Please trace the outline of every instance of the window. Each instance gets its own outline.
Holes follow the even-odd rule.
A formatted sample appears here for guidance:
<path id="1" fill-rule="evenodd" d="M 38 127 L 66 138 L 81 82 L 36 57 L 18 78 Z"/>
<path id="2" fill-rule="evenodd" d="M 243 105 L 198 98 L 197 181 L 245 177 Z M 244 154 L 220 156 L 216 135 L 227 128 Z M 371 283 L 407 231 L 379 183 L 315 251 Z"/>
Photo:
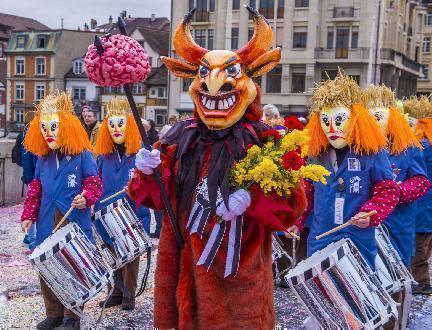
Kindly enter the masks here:
<path id="1" fill-rule="evenodd" d="M 46 46 L 46 36 L 38 36 L 37 39 L 37 48 L 45 48 Z"/>
<path id="2" fill-rule="evenodd" d="M 249 2 L 249 6 L 254 9 L 256 9 L 256 0 L 250 0 Z M 249 15 L 249 19 L 252 19 L 252 17 L 250 13 Z"/>
<path id="3" fill-rule="evenodd" d="M 18 108 L 14 110 L 15 118 L 15 122 L 20 123 L 24 123 L 24 109 L 20 108 Z"/>
<path id="4" fill-rule="evenodd" d="M 168 120 L 168 114 L 166 109 L 155 109 L 155 124 L 158 126 L 162 126 L 167 124 Z"/>
<path id="5" fill-rule="evenodd" d="M 194 2 L 196 1 L 193 0 L 189 0 L 189 12 L 193 9 L 195 8 Z"/>
<path id="6" fill-rule="evenodd" d="M 236 50 L 238 49 L 238 45 L 239 39 L 238 41 L 239 35 L 239 28 L 236 27 L 231 29 L 231 48 L 232 50 Z"/>
<path id="7" fill-rule="evenodd" d="M 327 49 L 333 49 L 334 32 L 333 30 L 328 30 L 327 35 Z"/>
<path id="8" fill-rule="evenodd" d="M 23 36 L 18 36 L 16 40 L 16 48 L 24 48 L 25 46 L 25 37 Z"/>
<path id="9" fill-rule="evenodd" d="M 73 87 L 72 90 L 73 100 L 85 100 L 86 98 L 86 88 L 84 87 Z"/>
<path id="10" fill-rule="evenodd" d="M 145 90 L 145 87 L 143 83 L 134 83 L 132 89 L 132 93 L 135 94 L 144 94 Z"/>
<path id="11" fill-rule="evenodd" d="M 309 0 L 295 0 L 295 6 L 296 8 L 301 7 L 309 7 Z"/>
<path id="12" fill-rule="evenodd" d="M 307 40 L 307 32 L 294 32 L 293 37 L 293 48 L 306 48 Z"/>
<path id="13" fill-rule="evenodd" d="M 235 10 L 239 10 L 240 6 L 240 0 L 232 0 L 232 9 Z"/>
<path id="14" fill-rule="evenodd" d="M 188 92 L 189 88 L 189 87 L 192 83 L 193 82 L 193 78 L 183 78 L 182 85 L 182 91 L 184 92 Z"/>
<path id="15" fill-rule="evenodd" d="M 158 87 L 157 90 L 157 98 L 159 98 L 166 99 L 167 97 L 167 88 L 165 87 Z"/>
<path id="16" fill-rule="evenodd" d="M 83 70 L 83 62 L 80 60 L 78 60 L 74 62 L 73 72 L 78 75 L 82 74 Z"/>
<path id="17" fill-rule="evenodd" d="M 428 78 L 429 73 L 429 69 L 428 65 L 424 65 L 423 68 L 423 75 L 422 79 L 428 79 L 429 77 Z"/>
<path id="18" fill-rule="evenodd" d="M 424 37 L 423 42 L 423 53 L 429 53 L 430 51 L 431 37 Z"/>
<path id="19" fill-rule="evenodd" d="M 250 40 L 253 36 L 254 32 L 254 28 L 249 28 L 248 31 L 248 40 Z"/>
<path id="20" fill-rule="evenodd" d="M 274 17 L 274 0 L 260 0 L 259 3 L 259 12 L 265 17 L 269 19 L 273 19 Z"/>
<path id="21" fill-rule="evenodd" d="M 213 50 L 214 48 L 214 31 L 213 29 L 209 29 L 208 32 L 208 42 L 207 49 L 209 50 Z"/>
<path id="22" fill-rule="evenodd" d="M 25 62 L 24 58 L 16 58 L 15 61 L 15 74 L 24 74 L 25 72 Z"/>
<path id="23" fill-rule="evenodd" d="M 203 22 L 208 21 L 208 13 L 207 4 L 208 0 L 196 0 L 196 6 L 197 10 L 195 14 L 195 21 L 199 22 Z"/>
<path id="24" fill-rule="evenodd" d="M 266 92 L 269 93 L 280 93 L 281 91 L 282 71 L 282 67 L 283 66 L 279 65 L 274 68 L 274 69 L 267 73 L 266 82 Z"/>
<path id="25" fill-rule="evenodd" d="M 215 10 L 215 1 L 217 0 L 210 0 L 209 6 L 209 10 L 210 12 L 214 12 Z"/>
<path id="26" fill-rule="evenodd" d="M 336 58 L 348 58 L 348 46 L 349 32 L 349 28 L 337 28 L 336 33 Z"/>
<path id="27" fill-rule="evenodd" d="M 45 85 L 36 85 L 35 96 L 35 100 L 40 100 L 44 97 L 45 93 Z"/>
<path id="28" fill-rule="evenodd" d="M 278 19 L 282 19 L 284 18 L 284 14 L 285 2 L 284 0 L 279 0 L 278 3 L 277 13 L 277 17 Z"/>
<path id="29" fill-rule="evenodd" d="M 357 31 L 352 31 L 351 42 L 351 48 L 358 48 L 358 38 L 359 32 Z"/>
<path id="30" fill-rule="evenodd" d="M 305 92 L 305 82 L 306 76 L 304 72 L 302 73 L 294 73 L 293 71 L 292 75 L 291 84 L 291 92 L 294 93 L 301 93 Z"/>
<path id="31" fill-rule="evenodd" d="M 430 26 L 432 25 L 432 11 L 428 11 L 425 17 L 425 25 Z"/>
<path id="32" fill-rule="evenodd" d="M 335 79 L 338 73 L 338 70 L 328 69 L 330 70 L 323 70 L 322 73 L 322 78 L 321 76 L 322 81 L 325 81 L 329 79 Z"/>
<path id="33" fill-rule="evenodd" d="M 45 75 L 45 58 L 43 57 L 37 57 L 36 60 L 36 75 Z"/>
<path id="34" fill-rule="evenodd" d="M 24 83 L 16 83 L 15 86 L 15 99 L 18 100 L 24 100 Z"/>
<path id="35" fill-rule="evenodd" d="M 4 43 L 0 41 L 0 59 L 4 57 Z"/>
<path id="36" fill-rule="evenodd" d="M 199 45 L 204 48 L 206 48 L 206 31 L 208 30 L 195 30 L 195 42 Z"/>

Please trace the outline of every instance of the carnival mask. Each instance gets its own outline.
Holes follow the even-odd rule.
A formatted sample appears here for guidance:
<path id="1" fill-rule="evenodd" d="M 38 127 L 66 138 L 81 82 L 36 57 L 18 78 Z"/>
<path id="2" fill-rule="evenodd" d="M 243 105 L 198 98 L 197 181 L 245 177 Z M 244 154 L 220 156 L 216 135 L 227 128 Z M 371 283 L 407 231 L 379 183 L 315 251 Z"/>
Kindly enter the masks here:
<path id="1" fill-rule="evenodd" d="M 417 132 L 416 131 L 418 123 L 418 119 L 412 117 L 408 117 L 408 123 L 413 132 Z"/>
<path id="2" fill-rule="evenodd" d="M 344 148 L 348 144 L 346 139 L 348 128 L 348 122 L 350 115 L 350 111 L 345 107 L 335 107 L 333 108 L 325 108 L 321 111 L 320 116 L 321 122 L 321 126 L 328 139 L 331 146 L 337 149 Z"/>
<path id="3" fill-rule="evenodd" d="M 125 142 L 126 134 L 126 127 L 127 121 L 126 116 L 122 115 L 113 115 L 108 118 L 108 129 L 113 140 L 115 144 L 121 144 Z"/>
<path id="4" fill-rule="evenodd" d="M 255 99 L 258 92 L 251 77 L 257 77 L 273 69 L 278 63 L 280 59 L 280 48 L 269 51 L 272 44 L 272 31 L 264 17 L 252 8 L 247 7 L 253 19 L 255 26 L 255 33 L 247 45 L 235 52 L 227 50 L 216 50 L 210 51 L 201 47 L 194 42 L 190 33 L 190 24 L 194 9 L 187 15 L 177 28 L 173 40 L 175 49 L 178 55 L 185 59 L 188 63 L 172 58 L 162 57 L 162 61 L 172 73 L 179 77 L 194 79 L 189 88 L 189 93 L 194 103 L 197 113 L 200 118 L 209 129 L 218 130 L 230 127 L 243 117 L 248 107 Z"/>
<path id="5" fill-rule="evenodd" d="M 42 115 L 40 119 L 40 126 L 42 134 L 47 144 L 50 149 L 55 150 L 60 148 L 60 144 L 58 139 L 59 131 L 59 115 L 55 113 L 50 114 Z"/>
<path id="6" fill-rule="evenodd" d="M 385 136 L 386 134 L 387 129 L 390 113 L 390 109 L 387 107 L 376 107 L 371 109 L 370 110 L 370 111 L 375 118 L 377 120 L 380 127 L 381 131 Z"/>

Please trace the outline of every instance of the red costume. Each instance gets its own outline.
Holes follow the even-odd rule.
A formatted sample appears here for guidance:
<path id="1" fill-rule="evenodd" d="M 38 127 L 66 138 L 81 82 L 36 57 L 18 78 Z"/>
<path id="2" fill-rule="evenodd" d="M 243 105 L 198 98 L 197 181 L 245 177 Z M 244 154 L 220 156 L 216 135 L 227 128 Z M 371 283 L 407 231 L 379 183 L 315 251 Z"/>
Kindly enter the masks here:
<path id="1" fill-rule="evenodd" d="M 280 197 L 275 194 L 264 195 L 260 188 L 253 186 L 248 188 L 251 201 L 241 220 L 219 221 L 215 215 L 216 209 L 222 202 L 227 206 L 234 189 L 229 184 L 229 173 L 234 163 L 245 157 L 247 146 L 263 144 L 263 132 L 270 127 L 259 121 L 261 117 L 260 91 L 251 78 L 269 71 L 280 61 L 280 48 L 269 51 L 272 41 L 272 32 L 264 18 L 253 9 L 248 8 L 255 22 L 255 34 L 249 43 L 237 52 L 216 50 L 208 51 L 195 44 L 190 35 L 190 20 L 193 12 L 186 16 L 174 34 L 174 45 L 177 53 L 189 63 L 169 58 L 163 58 L 164 63 L 177 77 L 195 77 L 189 90 L 195 105 L 196 118 L 178 123 L 153 147 L 160 150 L 162 163 L 159 167 L 185 242 L 183 250 L 176 243 L 173 229 L 168 220 L 164 218 L 160 239 L 155 278 L 156 284 L 154 303 L 154 326 L 158 328 L 203 329 L 273 329 L 275 325 L 274 294 L 272 267 L 272 231 L 290 227 L 304 210 L 306 201 L 301 182 L 289 198 Z M 129 185 L 129 193 L 136 202 L 158 210 L 163 208 L 160 191 L 153 177 L 138 170 Z M 236 255 L 237 243 L 238 236 L 241 241 L 241 255 Z"/>

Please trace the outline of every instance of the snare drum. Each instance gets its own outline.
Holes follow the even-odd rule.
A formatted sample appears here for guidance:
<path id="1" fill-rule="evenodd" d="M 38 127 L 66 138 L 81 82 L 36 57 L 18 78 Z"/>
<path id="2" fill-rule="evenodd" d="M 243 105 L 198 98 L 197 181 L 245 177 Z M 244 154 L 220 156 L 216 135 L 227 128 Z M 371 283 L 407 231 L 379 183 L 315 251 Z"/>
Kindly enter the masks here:
<path id="1" fill-rule="evenodd" d="M 393 245 L 392 245 L 388 231 L 384 226 L 381 225 L 376 228 L 375 236 L 378 247 L 378 253 L 375 264 L 377 274 L 384 288 L 391 294 L 396 293 L 404 289 L 407 282 L 414 282 L 413 277 L 406 267 Z"/>
<path id="2" fill-rule="evenodd" d="M 329 245 L 324 249 L 315 253 L 310 257 L 300 263 L 286 275 L 286 279 L 315 322 L 316 327 L 326 329 L 375 329 L 386 323 L 392 316 L 397 319 L 397 311 L 396 304 L 382 287 L 375 275 L 350 239 L 343 239 Z"/>
<path id="3" fill-rule="evenodd" d="M 83 313 L 81 306 L 98 294 L 109 283 L 113 286 L 113 271 L 105 261 L 97 249 L 75 223 L 71 223 L 61 228 L 42 242 L 29 257 L 30 262 L 37 270 L 46 283 L 64 306 L 86 320 L 90 319 Z"/>
<path id="4" fill-rule="evenodd" d="M 92 218 L 95 229 L 94 234 L 96 241 L 96 245 L 112 268 L 116 270 L 122 267 L 144 253 L 147 249 L 151 248 L 151 242 L 143 226 L 128 202 L 124 198 L 118 200 L 104 208 L 96 212 Z"/>

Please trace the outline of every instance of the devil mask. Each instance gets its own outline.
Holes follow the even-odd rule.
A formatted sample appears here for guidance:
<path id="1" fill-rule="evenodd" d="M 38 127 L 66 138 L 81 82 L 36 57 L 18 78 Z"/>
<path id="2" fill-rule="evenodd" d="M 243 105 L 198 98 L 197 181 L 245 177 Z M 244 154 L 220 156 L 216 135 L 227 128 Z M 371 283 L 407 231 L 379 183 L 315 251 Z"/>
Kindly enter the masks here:
<path id="1" fill-rule="evenodd" d="M 255 99 L 258 92 L 252 78 L 257 77 L 269 71 L 278 64 L 281 54 L 280 48 L 269 50 L 273 41 L 273 35 L 272 30 L 265 18 L 252 8 L 246 7 L 252 16 L 255 28 L 255 33 L 247 45 L 235 52 L 227 50 L 216 50 L 210 51 L 201 47 L 194 42 L 190 33 L 190 24 L 192 16 L 195 10 L 186 15 L 175 31 L 173 39 L 174 48 L 178 55 L 187 61 L 187 63 L 174 58 L 162 57 L 162 61 L 172 73 L 178 77 L 189 78 L 195 78 L 189 88 L 189 93 L 194 103 L 196 112 L 201 120 L 209 129 L 218 130 L 230 127 L 243 117 L 249 106 Z"/>

